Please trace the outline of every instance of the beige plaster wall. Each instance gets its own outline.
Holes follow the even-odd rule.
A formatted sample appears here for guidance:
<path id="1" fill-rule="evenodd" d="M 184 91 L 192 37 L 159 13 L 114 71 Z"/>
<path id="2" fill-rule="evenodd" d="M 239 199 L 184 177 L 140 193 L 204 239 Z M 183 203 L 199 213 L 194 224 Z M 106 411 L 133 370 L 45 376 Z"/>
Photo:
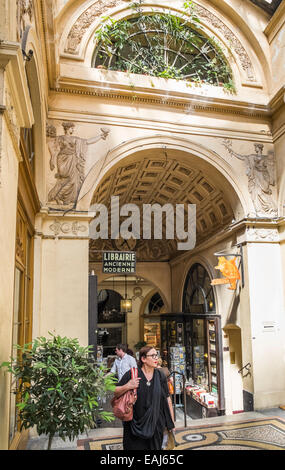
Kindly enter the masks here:
<path id="1" fill-rule="evenodd" d="M 60 239 L 56 238 L 42 240 L 41 262 L 40 297 L 41 299 L 39 317 L 37 321 L 38 334 L 45 336 L 50 332 L 53 334 L 76 338 L 78 338 L 81 345 L 88 345 L 88 240 Z"/>
<path id="2" fill-rule="evenodd" d="M 9 41 L 16 41 L 16 2 L 9 0 L 0 0 L 0 12 L 1 10 L 0 24 L 1 38 L 4 38 Z"/>
<path id="3" fill-rule="evenodd" d="M 285 59 L 285 5 L 282 1 L 280 6 L 266 28 L 265 31 L 270 47 L 271 58 L 272 66 L 271 89 L 271 95 L 274 96 L 283 85 L 284 87 L 285 79 L 285 66 L 284 68 Z"/>
<path id="4" fill-rule="evenodd" d="M 284 126 L 285 118 L 285 107 L 283 104 L 274 115 L 273 124 L 274 147 L 275 151 L 277 171 L 277 179 L 278 199 L 278 203 L 279 207 L 280 215 L 284 215 L 285 193 L 285 124 Z M 284 91 L 281 98 L 284 103 Z"/>
<path id="5" fill-rule="evenodd" d="M 1 288 L 0 303 L 0 364 L 9 360 L 12 353 L 12 338 L 13 306 L 15 254 L 16 219 L 17 201 L 18 159 L 15 153 L 8 128 L 5 120 L 0 115 L 0 124 L 3 130 L 1 148 L 0 199 L 0 264 L 0 284 Z M 0 449 L 8 449 L 9 424 L 9 410 L 10 404 L 11 378 L 10 374 L 6 373 L 1 368 L 0 373 L 0 414 L 1 418 L 0 435 Z"/>
<path id="6" fill-rule="evenodd" d="M 248 261 L 250 304 L 250 309 L 252 333 L 253 371 L 254 392 L 255 408 L 261 408 L 277 406 L 285 401 L 285 352 L 284 341 L 285 327 L 284 304 L 282 289 L 283 284 L 280 245 L 271 243 L 253 243 L 248 246 Z M 272 330 L 265 328 L 269 325 L 273 325 Z"/>

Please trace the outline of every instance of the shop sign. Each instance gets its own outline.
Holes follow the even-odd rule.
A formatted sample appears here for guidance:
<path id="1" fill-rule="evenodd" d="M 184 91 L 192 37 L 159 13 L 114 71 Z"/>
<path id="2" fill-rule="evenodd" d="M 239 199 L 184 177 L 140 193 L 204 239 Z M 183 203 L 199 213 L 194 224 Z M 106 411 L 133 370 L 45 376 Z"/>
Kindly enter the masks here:
<path id="1" fill-rule="evenodd" d="M 118 252 L 108 251 L 103 253 L 103 258 L 102 262 L 103 264 L 102 269 L 103 267 L 103 273 L 114 274 L 136 274 L 136 252 Z"/>
<path id="2" fill-rule="evenodd" d="M 226 277 L 223 278 L 213 279 L 211 283 L 211 285 L 213 285 L 230 284 L 229 290 L 236 290 L 237 285 L 237 281 L 241 279 L 240 274 L 238 269 L 236 265 L 236 257 L 230 260 L 228 260 L 223 256 L 218 258 L 219 262 L 215 269 L 220 270 L 221 274 Z"/>

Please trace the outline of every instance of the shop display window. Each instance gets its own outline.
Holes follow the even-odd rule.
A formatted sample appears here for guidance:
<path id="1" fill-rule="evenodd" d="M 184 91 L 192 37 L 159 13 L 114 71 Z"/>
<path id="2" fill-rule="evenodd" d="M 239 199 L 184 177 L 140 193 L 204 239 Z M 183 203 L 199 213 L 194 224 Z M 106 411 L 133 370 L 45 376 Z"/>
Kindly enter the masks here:
<path id="1" fill-rule="evenodd" d="M 146 345 L 151 346 L 156 349 L 160 349 L 161 345 L 160 327 L 160 323 L 158 319 L 157 321 L 145 319 L 144 326 L 144 341 L 148 344 Z"/>
<path id="2" fill-rule="evenodd" d="M 201 319 L 193 320 L 193 377 L 195 378 L 195 382 L 204 386 L 208 386 L 209 382 L 208 373 L 208 351 L 207 338 L 205 332 L 205 320 Z"/>

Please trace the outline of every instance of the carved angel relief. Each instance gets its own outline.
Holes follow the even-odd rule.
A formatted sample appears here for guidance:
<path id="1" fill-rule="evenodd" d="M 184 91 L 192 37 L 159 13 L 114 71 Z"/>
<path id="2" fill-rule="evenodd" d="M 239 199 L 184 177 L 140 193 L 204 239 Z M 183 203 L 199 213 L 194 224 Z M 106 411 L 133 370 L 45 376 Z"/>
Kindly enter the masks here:
<path id="1" fill-rule="evenodd" d="M 63 122 L 64 135 L 56 136 L 56 131 L 55 126 L 47 125 L 47 136 L 49 139 L 48 146 L 51 157 L 50 160 L 50 171 L 56 171 L 55 178 L 57 181 L 53 188 L 48 192 L 48 202 L 54 202 L 58 205 L 68 206 L 75 205 L 77 198 L 85 177 L 85 164 L 88 145 L 98 142 L 101 138 L 105 141 L 110 131 L 102 127 L 100 135 L 93 138 L 87 139 L 81 138 L 73 135 L 75 124 L 72 122 Z"/>
<path id="2" fill-rule="evenodd" d="M 245 155 L 241 155 L 233 151 L 232 146 L 232 141 L 226 139 L 222 142 L 230 154 L 230 155 L 244 161 L 246 168 L 246 174 L 248 178 L 248 188 L 255 210 L 255 215 L 258 217 L 277 217 L 277 207 L 272 194 L 272 187 L 275 186 L 275 167 L 274 152 L 270 151 L 266 154 L 262 154 L 264 145 L 259 143 L 254 144 L 255 150 L 255 154 Z"/>

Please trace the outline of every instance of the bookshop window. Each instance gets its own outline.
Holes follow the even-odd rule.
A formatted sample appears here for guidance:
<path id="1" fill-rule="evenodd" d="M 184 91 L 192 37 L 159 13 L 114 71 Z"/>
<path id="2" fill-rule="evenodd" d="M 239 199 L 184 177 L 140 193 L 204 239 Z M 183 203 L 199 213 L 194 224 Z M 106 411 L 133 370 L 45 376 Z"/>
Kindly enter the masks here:
<path id="1" fill-rule="evenodd" d="M 99 291 L 98 296 L 98 323 L 125 323 L 125 313 L 121 312 L 120 303 L 123 297 L 119 293 L 114 290 L 106 289 Z"/>
<path id="2" fill-rule="evenodd" d="M 146 305 L 144 323 L 144 340 L 148 345 L 154 347 L 152 348 L 160 349 L 161 341 L 160 318 L 155 316 L 160 314 L 164 308 L 164 303 L 159 293 L 155 293 Z M 151 317 L 147 318 L 148 314 Z"/>
<path id="3" fill-rule="evenodd" d="M 202 310 L 205 313 L 215 313 L 215 302 L 213 288 L 211 285 L 211 280 L 209 275 L 206 269 L 200 264 L 196 263 L 191 268 L 187 276 L 184 288 L 183 299 L 183 304 L 182 308 L 184 312 L 200 313 Z M 196 310 L 200 305 L 200 311 Z"/>

